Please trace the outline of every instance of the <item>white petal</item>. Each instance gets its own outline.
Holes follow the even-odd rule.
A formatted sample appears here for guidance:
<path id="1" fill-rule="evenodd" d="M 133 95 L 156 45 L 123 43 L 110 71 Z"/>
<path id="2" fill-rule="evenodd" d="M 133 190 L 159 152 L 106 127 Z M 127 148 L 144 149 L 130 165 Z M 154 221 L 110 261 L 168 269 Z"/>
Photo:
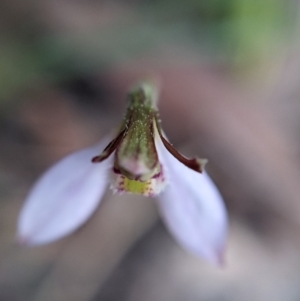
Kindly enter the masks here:
<path id="1" fill-rule="evenodd" d="M 90 217 L 97 207 L 106 188 L 108 179 L 108 168 L 112 166 L 113 155 L 101 163 L 92 163 L 91 159 L 102 151 L 108 142 L 106 138 L 99 145 L 79 151 L 69 155 L 57 163 L 42 175 L 29 194 L 21 211 L 18 223 L 18 240 L 22 243 L 33 245 L 47 243 L 62 237 L 70 233 L 79 227 Z"/>
<path id="2" fill-rule="evenodd" d="M 199 255 L 216 264 L 222 264 L 224 250 L 227 233 L 227 213 L 221 196 L 214 184 L 206 173 L 200 174 L 188 168 L 178 161 L 166 150 L 161 141 L 156 141 L 160 161 L 165 169 L 168 184 L 159 197 L 158 204 L 160 212 L 166 224 L 170 231 L 180 244 L 188 250 L 197 255 Z"/>

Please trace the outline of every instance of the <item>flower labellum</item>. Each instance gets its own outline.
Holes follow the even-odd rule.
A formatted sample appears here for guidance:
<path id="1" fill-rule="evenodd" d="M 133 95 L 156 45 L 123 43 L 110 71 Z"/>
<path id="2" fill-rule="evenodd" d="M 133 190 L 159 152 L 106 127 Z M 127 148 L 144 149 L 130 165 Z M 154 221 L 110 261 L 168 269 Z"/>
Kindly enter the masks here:
<path id="1" fill-rule="evenodd" d="M 29 194 L 21 211 L 18 226 L 18 238 L 20 242 L 33 245 L 51 242 L 72 232 L 86 222 L 96 209 L 108 183 L 116 193 L 131 193 L 155 197 L 159 212 L 173 236 L 183 247 L 195 254 L 217 264 L 222 263 L 224 247 L 227 233 L 227 215 L 222 198 L 215 186 L 204 170 L 207 159 L 188 159 L 175 150 L 165 137 L 159 121 L 157 105 L 157 91 L 151 83 L 144 82 L 134 87 L 128 94 L 128 105 L 125 117 L 115 137 L 109 142 L 105 139 L 96 146 L 71 154 L 57 163 L 40 178 Z M 103 152 L 96 156 L 97 152 L 104 148 Z"/>

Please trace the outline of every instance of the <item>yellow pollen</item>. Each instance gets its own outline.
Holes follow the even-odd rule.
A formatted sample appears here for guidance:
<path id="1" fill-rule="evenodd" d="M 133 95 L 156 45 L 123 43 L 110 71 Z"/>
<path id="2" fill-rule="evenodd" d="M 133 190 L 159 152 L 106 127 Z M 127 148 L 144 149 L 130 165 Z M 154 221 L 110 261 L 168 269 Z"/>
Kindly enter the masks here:
<path id="1" fill-rule="evenodd" d="M 124 180 L 123 187 L 124 191 L 137 194 L 146 195 L 149 193 L 150 180 L 143 182 L 129 179 L 125 177 L 122 179 Z"/>

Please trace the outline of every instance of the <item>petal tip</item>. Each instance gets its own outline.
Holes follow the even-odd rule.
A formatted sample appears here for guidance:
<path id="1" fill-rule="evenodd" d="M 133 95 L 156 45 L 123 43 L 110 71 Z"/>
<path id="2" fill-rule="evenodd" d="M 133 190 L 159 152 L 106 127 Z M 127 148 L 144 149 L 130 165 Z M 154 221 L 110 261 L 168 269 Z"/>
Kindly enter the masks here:
<path id="1" fill-rule="evenodd" d="M 219 251 L 216 255 L 214 262 L 214 264 L 218 267 L 222 269 L 225 268 L 226 265 L 225 254 L 224 250 L 220 250 L 222 251 Z"/>
<path id="2" fill-rule="evenodd" d="M 189 251 L 195 255 L 196 257 L 204 259 L 207 262 L 218 268 L 222 268 L 221 269 L 225 268 L 226 264 L 225 254 L 225 250 L 224 249 L 216 250 L 210 249 L 212 250 L 206 249 L 207 250 L 202 249 L 201 251 L 199 250 L 191 250 L 191 249 L 187 251 Z"/>
<path id="3" fill-rule="evenodd" d="M 212 249 L 209 257 L 207 258 L 209 262 L 210 262 L 217 267 L 222 269 L 226 267 L 226 249 L 225 242 L 224 244 L 218 247 L 219 248 Z"/>

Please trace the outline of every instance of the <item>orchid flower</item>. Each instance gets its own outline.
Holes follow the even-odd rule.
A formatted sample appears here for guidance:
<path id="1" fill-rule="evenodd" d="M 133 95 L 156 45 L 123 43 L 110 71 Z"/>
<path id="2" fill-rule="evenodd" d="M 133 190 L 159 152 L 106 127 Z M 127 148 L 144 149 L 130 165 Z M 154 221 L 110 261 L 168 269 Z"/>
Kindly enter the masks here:
<path id="1" fill-rule="evenodd" d="M 158 116 L 157 103 L 157 92 L 154 86 L 148 83 L 141 83 L 133 88 L 128 95 L 128 105 L 125 117 L 116 136 L 106 138 L 95 146 L 74 153 L 67 156 L 44 173 L 31 190 L 20 213 L 18 224 L 18 241 L 28 245 L 35 245 L 48 243 L 67 235 L 83 225 L 94 212 L 99 204 L 109 183 L 115 193 L 131 193 L 154 197 L 160 214 L 167 227 L 173 236 L 185 249 L 214 263 L 221 264 L 227 232 L 227 216 L 223 201 L 215 185 L 204 170 L 206 159 L 188 159 L 175 150 L 163 133 Z"/>

